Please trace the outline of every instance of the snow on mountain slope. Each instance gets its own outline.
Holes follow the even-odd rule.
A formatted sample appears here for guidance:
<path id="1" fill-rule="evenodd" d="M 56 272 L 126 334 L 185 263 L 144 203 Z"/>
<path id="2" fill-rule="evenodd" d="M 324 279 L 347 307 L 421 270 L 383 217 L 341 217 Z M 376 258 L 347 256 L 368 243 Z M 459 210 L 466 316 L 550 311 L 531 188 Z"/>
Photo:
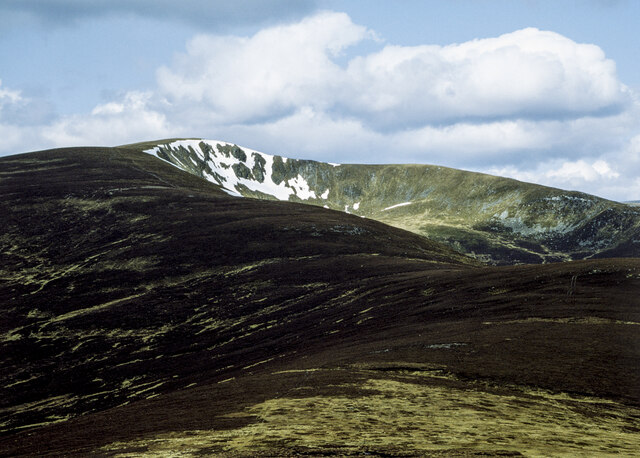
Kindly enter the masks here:
<path id="1" fill-rule="evenodd" d="M 274 181 L 273 174 L 274 156 L 262 153 L 225 142 L 210 140 L 179 140 L 165 146 L 160 145 L 145 151 L 170 162 L 187 171 L 197 168 L 208 181 L 218 184 L 230 195 L 241 196 L 243 188 L 271 196 L 279 200 L 289 200 L 289 196 L 296 195 L 300 200 L 317 199 L 316 195 L 304 178 L 300 175 L 291 178 Z M 326 199 L 328 195 L 328 189 L 322 194 L 321 198 Z M 278 157 L 282 163 L 286 162 L 286 158 Z M 200 163 L 194 159 L 194 154 L 199 159 Z M 182 152 L 188 154 L 178 154 Z"/>

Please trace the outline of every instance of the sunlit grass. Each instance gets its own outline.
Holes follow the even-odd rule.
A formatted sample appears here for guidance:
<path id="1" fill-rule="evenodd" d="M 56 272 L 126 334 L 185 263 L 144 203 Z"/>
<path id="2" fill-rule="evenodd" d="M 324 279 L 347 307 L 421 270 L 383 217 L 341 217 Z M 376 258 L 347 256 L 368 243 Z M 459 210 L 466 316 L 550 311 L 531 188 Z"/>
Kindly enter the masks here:
<path id="1" fill-rule="evenodd" d="M 371 451 L 391 453 L 414 451 L 421 453 L 455 451 L 518 452 L 527 456 L 624 454 L 629 455 L 640 449 L 638 410 L 614 402 L 525 389 L 515 394 L 495 394 L 470 385 L 468 389 L 417 383 L 420 376 L 407 375 L 400 380 L 372 378 L 361 385 L 341 385 L 346 389 L 356 389 L 359 395 L 294 397 L 306 391 L 302 385 L 283 398 L 274 398 L 226 416 L 251 418 L 253 422 L 241 428 L 221 431 L 185 431 L 170 433 L 126 443 L 114 443 L 101 449 L 122 456 L 164 456 L 179 454 L 186 456 L 199 453 L 203 450 L 249 454 L 285 449 L 344 454 Z M 135 455 L 125 451 L 136 448 Z"/>

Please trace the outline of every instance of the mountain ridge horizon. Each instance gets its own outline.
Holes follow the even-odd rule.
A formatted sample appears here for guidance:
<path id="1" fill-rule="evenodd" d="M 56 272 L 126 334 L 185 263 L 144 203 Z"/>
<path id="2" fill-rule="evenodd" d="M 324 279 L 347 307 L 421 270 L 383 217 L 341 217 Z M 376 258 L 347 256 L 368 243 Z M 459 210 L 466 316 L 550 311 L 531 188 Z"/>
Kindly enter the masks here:
<path id="1" fill-rule="evenodd" d="M 374 219 L 420 234 L 449 245 L 460 252 L 492 264 L 542 263 L 602 256 L 640 256 L 640 247 L 634 241 L 640 230 L 640 212 L 635 206 L 576 191 L 570 191 L 488 174 L 429 164 L 337 164 L 271 155 L 218 140 L 188 139 L 169 139 L 122 146 L 152 154 L 186 171 L 220 186 L 232 195 L 300 202 L 347 212 Z M 269 163 L 255 165 L 254 157 Z"/>

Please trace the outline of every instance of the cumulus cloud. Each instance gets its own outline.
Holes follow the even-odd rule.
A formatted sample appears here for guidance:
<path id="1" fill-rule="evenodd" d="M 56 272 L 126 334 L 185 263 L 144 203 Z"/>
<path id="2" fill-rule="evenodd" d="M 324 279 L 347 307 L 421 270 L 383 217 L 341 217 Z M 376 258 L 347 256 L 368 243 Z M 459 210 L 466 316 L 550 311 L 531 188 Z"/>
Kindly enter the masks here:
<path id="1" fill-rule="evenodd" d="M 587 182 L 607 181 L 611 179 L 615 179 L 620 177 L 620 173 L 614 169 L 610 163 L 603 159 L 599 159 L 591 161 L 582 159 L 575 161 L 563 161 L 555 160 L 540 164 L 535 170 L 520 170 L 514 167 L 492 168 L 488 170 L 489 173 L 502 176 L 506 176 L 518 179 L 524 181 L 533 181 L 552 186 L 559 184 L 570 184 L 574 186 L 578 186 L 583 185 Z"/>
<path id="2" fill-rule="evenodd" d="M 370 116 L 381 125 L 392 123 L 396 125 L 457 122 L 462 119 L 487 120 L 497 118 L 552 119 L 619 112 L 628 98 L 626 89 L 617 79 L 614 61 L 606 59 L 601 49 L 593 45 L 579 44 L 556 33 L 529 28 L 493 38 L 484 39 L 448 46 L 421 46 L 411 47 L 389 46 L 374 54 L 356 58 L 350 62 L 347 71 L 354 95 L 347 107 L 365 116 Z"/>
<path id="3" fill-rule="evenodd" d="M 572 162 L 564 162 L 561 167 L 555 170 L 549 170 L 546 174 L 549 178 L 559 180 L 563 182 L 570 182 L 574 180 L 578 182 L 583 181 L 594 181 L 598 179 L 604 179 L 617 178 L 621 175 L 612 169 L 608 162 L 601 160 L 597 160 L 592 163 L 589 163 L 583 160 Z"/>
<path id="4" fill-rule="evenodd" d="M 100 146 L 113 145 L 137 142 L 145 139 L 173 137 L 180 135 L 188 135 L 179 126 L 168 121 L 166 116 L 153 101 L 155 96 L 150 92 L 130 91 L 117 100 L 96 106 L 91 113 L 65 116 L 49 116 L 43 117 L 37 112 L 40 102 L 23 96 L 20 91 L 2 87 L 0 82 L 0 152 L 0 156 L 32 150 L 56 147 L 89 145 Z"/>
<path id="5" fill-rule="evenodd" d="M 333 60 L 340 52 L 370 35 L 364 27 L 353 24 L 348 16 L 342 13 L 320 13 L 295 24 L 269 28 L 261 31 L 252 37 L 220 36 L 201 35 L 190 41 L 185 54 L 178 57 L 172 67 L 163 67 L 158 72 L 159 90 L 174 104 L 205 104 L 218 122 L 231 123 L 241 122 L 246 123 L 285 117 L 299 107 L 308 106 L 323 109 L 335 103 L 334 99 L 344 80 L 344 71 Z"/>
<path id="6" fill-rule="evenodd" d="M 366 127 L 357 119 L 334 118 L 323 111 L 317 111 L 309 107 L 304 107 L 289 115 L 276 120 L 253 125 L 241 124 L 217 127 L 218 137 L 233 138 L 236 143 L 245 145 L 260 144 L 263 151 L 303 159 L 311 159 L 332 162 L 376 162 L 376 155 L 372 152 L 386 152 L 387 159 L 393 156 L 394 147 L 390 145 L 387 137 Z"/>
<path id="7" fill-rule="evenodd" d="M 636 196 L 640 196 L 640 180 L 637 174 L 626 170 L 626 165 L 614 162 L 611 156 L 606 159 L 600 158 L 581 159 L 576 161 L 556 160 L 551 160 L 539 163 L 535 167 L 527 169 L 515 166 L 499 167 L 493 167 L 483 171 L 495 175 L 513 178 L 521 181 L 530 182 L 563 189 L 577 190 L 619 201 L 637 200 Z"/>
<path id="8" fill-rule="evenodd" d="M 188 44 L 186 52 L 169 67 L 162 68 L 157 75 L 161 90 L 174 100 L 207 103 L 224 118 L 244 123 L 269 115 L 277 117 L 289 114 L 291 110 L 304 105 L 343 116 L 356 116 L 378 130 L 403 129 L 430 124 L 453 124 L 459 122 L 482 122 L 503 119 L 563 119 L 619 113 L 629 101 L 628 89 L 618 81 L 614 62 L 606 58 L 602 50 L 594 45 L 580 44 L 558 34 L 530 28 L 488 39 L 477 40 L 455 45 L 406 47 L 389 45 L 374 53 L 352 58 L 346 66 L 337 65 L 335 55 L 350 46 L 372 36 L 365 28 L 354 24 L 346 14 L 326 12 L 310 17 L 297 24 L 268 28 L 249 38 L 230 36 L 199 36 Z"/>
<path id="9" fill-rule="evenodd" d="M 58 146 L 98 145 L 114 145 L 135 142 L 150 138 L 166 138 L 178 130 L 168 122 L 164 114 L 156 110 L 150 105 L 151 93 L 133 91 L 124 95 L 121 100 L 100 105 L 94 108 L 89 116 L 81 115 L 68 116 L 42 128 L 42 138 L 50 144 Z"/>

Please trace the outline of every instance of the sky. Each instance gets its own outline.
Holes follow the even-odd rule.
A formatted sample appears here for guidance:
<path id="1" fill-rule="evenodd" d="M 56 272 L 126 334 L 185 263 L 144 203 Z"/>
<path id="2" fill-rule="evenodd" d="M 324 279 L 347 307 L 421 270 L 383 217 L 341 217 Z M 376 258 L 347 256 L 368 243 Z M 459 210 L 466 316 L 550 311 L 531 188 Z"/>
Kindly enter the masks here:
<path id="1" fill-rule="evenodd" d="M 224 1 L 172 0 L 0 0 L 0 156 L 42 149 L 82 145 L 109 146 L 164 138 L 189 137 L 223 140 L 266 153 L 338 163 L 426 163 L 494 174 L 566 189 L 577 190 L 620 201 L 640 200 L 640 33 L 640 2 L 633 0 L 245 0 Z"/>

